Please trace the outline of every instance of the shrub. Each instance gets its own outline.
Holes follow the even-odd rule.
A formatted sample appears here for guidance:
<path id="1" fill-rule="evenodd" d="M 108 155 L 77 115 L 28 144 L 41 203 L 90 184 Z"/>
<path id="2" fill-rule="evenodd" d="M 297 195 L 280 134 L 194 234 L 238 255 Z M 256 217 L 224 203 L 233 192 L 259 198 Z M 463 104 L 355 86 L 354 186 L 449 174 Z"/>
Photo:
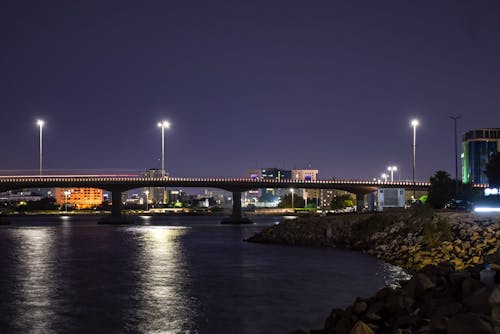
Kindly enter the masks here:
<path id="1" fill-rule="evenodd" d="M 452 236 L 451 228 L 449 223 L 447 219 L 443 217 L 438 217 L 434 219 L 428 219 L 424 221 L 423 228 L 423 235 L 425 243 L 431 248 L 437 247 L 441 242 L 451 240 Z"/>

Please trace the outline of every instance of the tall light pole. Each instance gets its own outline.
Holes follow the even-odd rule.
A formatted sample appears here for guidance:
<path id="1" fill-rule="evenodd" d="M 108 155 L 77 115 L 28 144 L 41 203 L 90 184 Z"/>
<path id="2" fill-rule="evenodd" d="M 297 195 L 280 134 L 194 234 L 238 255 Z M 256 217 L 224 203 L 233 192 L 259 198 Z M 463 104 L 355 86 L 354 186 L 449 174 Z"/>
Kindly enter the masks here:
<path id="1" fill-rule="evenodd" d="M 293 188 L 289 191 L 291 191 L 291 201 L 292 211 L 294 208 L 294 190 Z"/>
<path id="2" fill-rule="evenodd" d="M 161 129 L 162 141 L 162 162 L 161 171 L 162 177 L 165 177 L 165 151 L 164 136 L 164 132 L 165 128 L 170 128 L 170 123 L 167 121 L 163 121 L 158 123 L 158 127 L 162 128 Z"/>
<path id="3" fill-rule="evenodd" d="M 39 127 L 39 175 L 42 175 L 42 166 L 43 148 L 43 131 L 44 121 L 42 120 L 37 120 L 37 124 Z"/>
<path id="4" fill-rule="evenodd" d="M 148 202 L 149 198 L 148 194 L 149 196 L 149 190 L 145 190 L 147 191 L 144 191 L 144 193 L 146 197 L 146 211 L 149 211 Z"/>
<path id="5" fill-rule="evenodd" d="M 412 175 L 413 187 L 413 197 L 415 200 L 416 195 L 415 184 L 415 179 L 416 159 L 416 129 L 419 124 L 419 122 L 417 119 L 413 119 L 411 122 L 411 126 L 413 127 L 413 146 L 412 144 L 413 152 L 413 171 Z"/>
<path id="6" fill-rule="evenodd" d="M 384 173 L 381 175 L 382 179 L 384 179 L 384 182 L 387 182 L 388 178 L 388 175 Z"/>
<path id="7" fill-rule="evenodd" d="M 67 213 L 68 209 L 68 197 L 70 196 L 71 192 L 70 190 L 66 190 L 64 191 L 65 199 L 65 210 Z"/>
<path id="8" fill-rule="evenodd" d="M 390 173 L 391 177 L 391 182 L 395 181 L 394 180 L 394 171 L 395 173 L 398 169 L 397 166 L 390 166 L 387 168 Z"/>
<path id="9" fill-rule="evenodd" d="M 454 152 L 455 168 L 455 197 L 459 196 L 458 195 L 459 190 L 458 171 L 458 159 L 457 138 L 457 120 L 461 118 L 461 116 L 450 116 L 448 117 L 454 121 L 454 146 L 455 154 Z"/>

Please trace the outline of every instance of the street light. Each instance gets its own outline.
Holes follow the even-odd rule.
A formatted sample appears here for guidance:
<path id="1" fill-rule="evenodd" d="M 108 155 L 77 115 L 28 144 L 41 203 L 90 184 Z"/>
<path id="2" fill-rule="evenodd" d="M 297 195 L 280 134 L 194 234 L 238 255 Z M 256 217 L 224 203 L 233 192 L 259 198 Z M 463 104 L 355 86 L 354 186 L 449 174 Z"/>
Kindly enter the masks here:
<path id="1" fill-rule="evenodd" d="M 387 168 L 390 173 L 391 177 L 391 182 L 395 181 L 394 180 L 394 171 L 395 173 L 398 169 L 397 166 L 390 166 Z"/>
<path id="2" fill-rule="evenodd" d="M 145 190 L 147 191 L 144 191 L 144 193 L 146 196 L 146 211 L 149 211 L 148 203 L 149 197 L 148 198 L 149 192 L 149 190 Z"/>
<path id="3" fill-rule="evenodd" d="M 454 157 L 455 163 L 455 197 L 459 196 L 458 195 L 459 190 L 458 177 L 458 158 L 457 139 L 457 120 L 461 118 L 461 116 L 450 116 L 448 117 L 454 121 L 454 145 L 455 153 Z"/>
<path id="4" fill-rule="evenodd" d="M 44 121 L 42 120 L 37 120 L 37 124 L 39 127 L 39 175 L 42 175 L 42 165 L 43 147 L 43 131 Z"/>
<path id="5" fill-rule="evenodd" d="M 290 189 L 291 193 L 291 201 L 292 211 L 294 208 L 294 189 L 292 189 L 294 188 Z"/>
<path id="6" fill-rule="evenodd" d="M 170 128 L 170 123 L 167 121 L 163 121 L 158 123 L 158 127 L 162 128 L 161 129 L 162 139 L 162 164 L 161 169 L 162 177 L 165 177 L 165 153 L 164 136 L 164 132 L 165 128 Z"/>
<path id="7" fill-rule="evenodd" d="M 68 197 L 70 196 L 71 192 L 71 190 L 66 190 L 64 191 L 65 199 L 65 210 L 67 213 L 68 209 Z"/>
<path id="8" fill-rule="evenodd" d="M 388 178 L 388 175 L 384 173 L 381 175 L 382 179 L 384 179 L 384 182 L 387 182 Z"/>
<path id="9" fill-rule="evenodd" d="M 411 121 L 411 125 L 413 128 L 413 146 L 412 144 L 413 152 L 413 171 L 412 175 L 413 187 L 413 196 L 414 200 L 416 196 L 415 183 L 415 179 L 416 159 L 416 128 L 419 124 L 419 120 L 415 119 Z"/>

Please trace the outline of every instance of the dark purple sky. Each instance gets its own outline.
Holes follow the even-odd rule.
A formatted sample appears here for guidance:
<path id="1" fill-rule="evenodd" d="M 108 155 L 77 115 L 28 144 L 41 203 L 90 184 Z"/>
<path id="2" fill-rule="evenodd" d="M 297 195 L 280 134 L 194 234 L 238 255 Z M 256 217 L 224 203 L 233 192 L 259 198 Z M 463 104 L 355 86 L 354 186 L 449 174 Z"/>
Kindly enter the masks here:
<path id="1" fill-rule="evenodd" d="M 137 170 L 160 166 L 161 133 L 155 124 L 164 117 L 173 123 L 166 135 L 166 169 L 173 176 L 246 176 L 248 168 L 263 167 L 299 168 L 310 166 L 319 169 L 321 178 L 377 178 L 391 163 L 402 169 L 402 178 L 411 178 L 411 117 L 419 117 L 421 124 L 417 131 L 417 178 L 424 179 L 440 168 L 453 173 L 453 124 L 448 115 L 460 115 L 459 132 L 473 127 L 500 127 L 500 2 L 496 0 L 471 1 L 246 1 L 41 1 L 5 0 L 0 3 L 1 46 L 0 59 L 0 136 L 2 145 L 0 169 L 38 169 L 38 130 L 35 119 L 42 118 L 47 122 L 44 132 L 44 164 L 47 169 L 104 169 Z"/>

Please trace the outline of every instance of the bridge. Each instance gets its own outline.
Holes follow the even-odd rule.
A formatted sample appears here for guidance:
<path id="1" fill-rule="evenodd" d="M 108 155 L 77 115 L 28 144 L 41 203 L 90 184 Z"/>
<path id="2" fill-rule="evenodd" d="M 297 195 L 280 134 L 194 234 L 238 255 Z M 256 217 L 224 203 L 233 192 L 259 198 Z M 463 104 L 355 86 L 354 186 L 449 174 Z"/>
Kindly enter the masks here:
<path id="1" fill-rule="evenodd" d="M 239 178 L 183 178 L 161 177 L 157 178 L 113 175 L 112 176 L 90 175 L 57 175 L 35 176 L 29 175 L 27 176 L 0 176 L 0 191 L 4 191 L 28 188 L 49 188 L 56 187 L 65 188 L 78 187 L 99 188 L 112 193 L 112 209 L 110 221 L 118 222 L 123 219 L 121 212 L 121 196 L 123 192 L 133 189 L 147 187 L 171 187 L 180 188 L 184 187 L 217 188 L 232 192 L 233 196 L 233 210 L 229 222 L 243 222 L 241 206 L 241 194 L 246 191 L 265 188 L 292 188 L 315 189 L 331 189 L 344 190 L 356 194 L 357 209 L 361 208 L 365 195 L 375 191 L 379 188 L 402 188 L 414 190 L 428 190 L 430 182 L 392 181 L 336 180 L 318 180 L 314 181 L 304 180 L 274 180 Z M 473 185 L 482 189 L 488 185 Z"/>

